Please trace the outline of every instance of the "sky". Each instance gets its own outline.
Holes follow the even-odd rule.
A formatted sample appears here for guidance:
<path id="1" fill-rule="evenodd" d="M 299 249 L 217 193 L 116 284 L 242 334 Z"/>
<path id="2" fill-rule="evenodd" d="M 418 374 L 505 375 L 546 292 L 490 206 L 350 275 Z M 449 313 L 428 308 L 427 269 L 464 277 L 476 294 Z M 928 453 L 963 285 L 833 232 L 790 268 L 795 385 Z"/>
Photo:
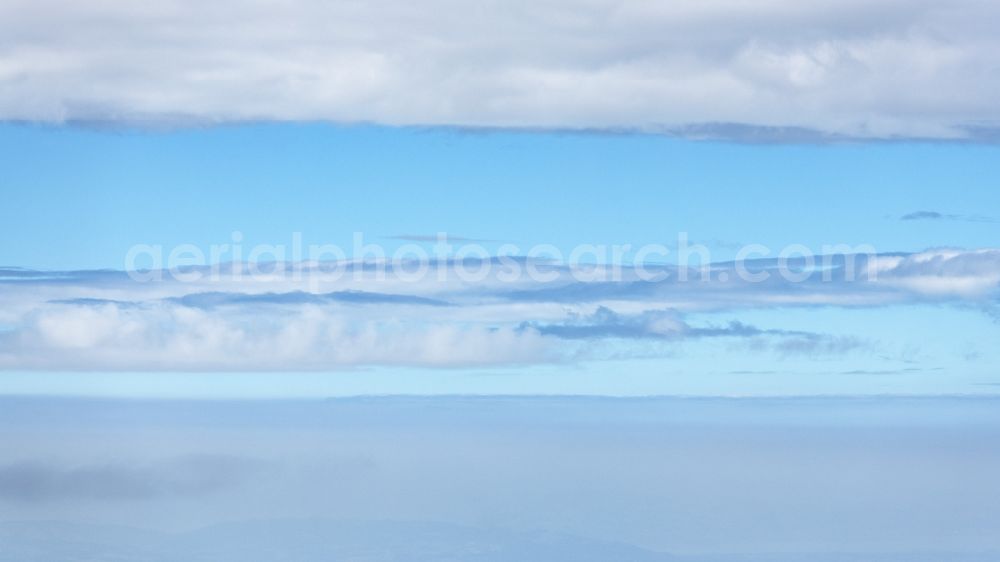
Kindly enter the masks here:
<path id="1" fill-rule="evenodd" d="M 922 141 L 802 143 L 702 140 L 655 134 L 521 131 L 303 123 L 256 123 L 162 129 L 11 123 L 0 127 L 0 144 L 5 155 L 2 264 L 10 268 L 3 276 L 0 357 L 7 392 L 254 397 L 408 393 L 793 395 L 798 394 L 983 394 L 997 391 L 997 285 L 1000 281 L 1000 253 L 997 248 L 1000 164 L 994 144 Z M 805 279 L 776 272 L 785 249 L 793 263 L 809 251 L 814 262 Z M 191 280 L 178 270 L 133 277 L 127 271 L 176 265 L 208 265 Z M 286 271 L 234 275 L 246 262 L 278 262 Z M 739 277 L 740 251 L 753 269 L 772 269 L 765 283 Z M 859 255 L 824 267 L 824 256 L 837 246 Z M 521 260 L 515 269 L 483 259 L 504 255 Z M 849 279 L 848 260 L 859 270 L 876 278 Z M 381 276 L 352 260 L 384 263 Z M 456 256 L 494 267 L 459 267 Z M 403 262 L 425 259 L 426 274 Z M 701 267 L 714 263 L 706 281 Z"/>
<path id="2" fill-rule="evenodd" d="M 191 242 L 202 247 L 230 242 L 233 231 L 240 231 L 248 248 L 256 244 L 290 244 L 294 232 L 301 232 L 305 242 L 351 246 L 353 232 L 363 232 L 366 240 L 397 248 L 403 235 L 434 236 L 439 232 L 480 241 L 492 251 L 505 241 L 527 249 L 536 244 L 554 244 L 567 252 L 577 244 L 674 244 L 682 231 L 693 241 L 712 245 L 717 259 L 732 258 L 734 245 L 760 243 L 778 249 L 797 242 L 819 252 L 824 244 L 870 244 L 880 251 L 917 251 L 940 246 L 975 248 L 996 245 L 997 219 L 991 211 L 1000 207 L 998 148 L 991 144 L 923 143 L 841 143 L 835 144 L 700 142 L 657 135 L 521 132 L 271 123 L 159 130 L 6 124 L 0 130 L 7 204 L 1 210 L 5 233 L 0 262 L 6 265 L 48 269 L 123 268 L 129 247 L 141 243 L 175 246 Z M 938 218 L 901 219 L 919 212 L 940 213 Z"/>
<path id="3" fill-rule="evenodd" d="M 0 358 L 4 393 L 204 396 L 203 377 L 225 382 L 210 395 L 294 397 L 375 393 L 510 393 L 643 395 L 988 394 L 996 391 L 1000 205 L 998 139 L 996 5 L 980 0 L 953 2 L 734 2 L 459 2 L 443 0 L 417 7 L 390 1 L 202 3 L 178 0 L 145 7 L 114 1 L 83 7 L 50 0 L 0 6 L 0 190 Z"/>
<path id="4" fill-rule="evenodd" d="M 1000 559 L 1000 450 L 1000 198 L 1000 3 L 990 0 L 689 0 L 431 0 L 3 1 L 0 8 L 0 560 L 192 560 L 620 560 L 674 562 L 983 562 Z"/>

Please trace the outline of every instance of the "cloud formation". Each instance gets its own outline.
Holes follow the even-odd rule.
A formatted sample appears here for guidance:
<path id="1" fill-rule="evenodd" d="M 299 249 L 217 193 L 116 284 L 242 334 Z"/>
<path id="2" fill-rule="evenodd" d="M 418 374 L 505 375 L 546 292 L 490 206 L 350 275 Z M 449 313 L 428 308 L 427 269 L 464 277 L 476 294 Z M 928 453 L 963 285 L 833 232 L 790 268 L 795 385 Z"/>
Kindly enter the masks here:
<path id="1" fill-rule="evenodd" d="M 912 221 L 925 220 L 938 221 L 943 220 L 973 222 L 996 222 L 996 220 L 989 217 L 978 215 L 971 215 L 949 214 L 933 211 L 916 211 L 904 215 L 900 218 L 904 221 Z"/>
<path id="2" fill-rule="evenodd" d="M 493 240 L 450 235 L 443 233 L 437 234 L 398 234 L 388 237 L 389 239 L 413 242 L 434 242 L 447 243 L 474 243 L 497 242 Z"/>
<path id="3" fill-rule="evenodd" d="M 574 315 L 564 323 L 548 324 L 524 323 L 522 327 L 536 330 L 542 334 L 570 340 L 594 340 L 608 338 L 631 340 L 655 340 L 668 341 L 689 338 L 738 338 L 748 340 L 753 348 L 770 348 L 786 353 L 818 354 L 841 353 L 860 347 L 864 344 L 857 338 L 846 336 L 836 337 L 825 334 L 798 330 L 764 329 L 737 321 L 732 321 L 723 326 L 694 327 L 687 323 L 676 310 L 648 310 L 632 315 L 623 315 L 601 305 L 593 314 L 584 317 Z"/>
<path id="4" fill-rule="evenodd" d="M 95 500 L 141 500 L 159 497 L 201 496 L 237 485 L 240 480 L 263 469 L 264 463 L 248 459 L 219 456 L 194 456 L 174 459 L 150 465 L 118 465 L 114 464 L 73 466 L 41 462 L 18 462 L 0 466 L 0 499 L 21 502 Z"/>
<path id="5" fill-rule="evenodd" d="M 386 0 L 364 2 L 304 0 L 278 3 L 172 1 L 138 5 L 120 0 L 84 5 L 63 0 L 12 0 L 0 8 L 0 119 L 55 122 L 187 124 L 250 120 L 323 120 L 390 124 L 654 131 L 703 138 L 800 142 L 850 137 L 995 140 L 1000 117 L 995 100 L 1000 90 L 1000 39 L 990 23 L 1000 18 L 1000 6 L 990 2 L 964 0 L 948 3 L 902 0 L 796 2 L 785 0 L 748 4 L 731 0 L 674 3 L 552 0 L 474 3 L 440 0 L 414 5 Z"/>
<path id="6" fill-rule="evenodd" d="M 976 308 L 993 315 L 1000 300 L 1000 250 L 939 249 L 910 254 L 820 256 L 814 263 L 769 259 L 686 268 L 666 265 L 622 267 L 619 279 L 591 278 L 595 268 L 518 258 L 521 276 L 509 279 L 510 269 L 496 259 L 451 261 L 430 264 L 425 275 L 413 279 L 410 264 L 326 263 L 277 264 L 260 275 L 248 275 L 246 264 L 187 269 L 183 274 L 200 273 L 198 278 L 180 280 L 167 274 L 139 282 L 123 272 L 33 272 L 16 269 L 0 273 L 0 369 L 203 370 L 321 370 L 374 365 L 399 365 L 433 367 L 477 367 L 601 359 L 598 340 L 614 340 L 618 357 L 630 343 L 642 348 L 637 354 L 664 353 L 687 341 L 738 341 L 755 350 L 784 354 L 839 355 L 867 346 L 865 342 L 849 335 L 745 322 L 739 318 L 744 311 L 812 307 L 876 307 L 934 303 Z M 470 271 L 486 271 L 473 281 L 463 277 Z M 525 273 L 530 267 L 538 269 L 534 277 Z"/>
<path id="7" fill-rule="evenodd" d="M 0 561 L 7 562 L 70 562 L 102 560 L 210 562 L 347 560 L 625 561 L 645 560 L 630 550 L 607 551 L 589 541 L 570 552 L 555 552 L 554 533 L 603 538 L 664 552 L 746 552 L 748 556 L 669 556 L 667 561 L 761 562 L 875 562 L 996 562 L 1000 539 L 994 531 L 1000 516 L 1000 450 L 988 446 L 1000 430 L 1000 400 L 996 397 L 820 397 L 786 398 L 486 396 L 366 397 L 313 400 L 188 401 L 0 397 L 0 416 L 6 455 L 37 470 L 47 492 L 29 501 L 0 497 Z M 143 538 L 123 529 L 9 523 L 24 520 L 136 526 L 183 531 L 185 536 L 169 541 L 150 539 L 159 556 L 144 557 L 129 547 Z M 507 527 L 510 520 L 533 537 L 523 550 L 509 551 L 511 532 L 470 533 L 436 524 L 352 523 L 407 520 Z M 174 494 L 170 482 L 187 482 L 199 470 L 235 480 L 236 486 Z M 244 472 L 222 463 L 194 464 L 172 459 L 213 458 L 221 453 L 265 470 Z M 120 475 L 149 495 L 120 494 L 106 477 Z M 792 534 L 798 549 L 779 556 L 770 552 Z M 90 478 L 102 481 L 101 494 L 84 485 Z M 895 555 L 868 554 L 906 549 Z"/>
<path id="8" fill-rule="evenodd" d="M 435 299 L 416 296 L 356 291 L 339 291 L 317 294 L 300 291 L 293 292 L 253 294 L 220 292 L 196 293 L 177 298 L 176 301 L 184 306 L 207 309 L 225 305 L 258 304 L 292 305 L 321 304 L 335 302 L 361 304 L 392 304 L 407 305 L 448 306 L 447 302 Z"/>

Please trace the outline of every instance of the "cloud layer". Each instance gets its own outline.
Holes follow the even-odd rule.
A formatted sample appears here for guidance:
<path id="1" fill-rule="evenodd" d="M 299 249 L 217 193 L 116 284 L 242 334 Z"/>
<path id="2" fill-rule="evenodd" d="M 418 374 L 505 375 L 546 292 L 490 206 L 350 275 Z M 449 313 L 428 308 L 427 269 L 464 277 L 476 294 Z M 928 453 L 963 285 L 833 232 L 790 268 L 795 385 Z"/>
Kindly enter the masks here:
<path id="1" fill-rule="evenodd" d="M 795 2 L 788 0 L 748 3 L 725 0 L 674 3 L 553 0 L 473 3 L 443 0 L 414 4 L 387 1 L 198 2 L 181 0 L 138 5 L 120 0 L 85 5 L 57 0 L 13 0 L 0 6 L 0 120 L 190 123 L 249 120 L 324 120 L 394 124 L 589 129 L 632 129 L 750 140 L 813 140 L 843 137 L 884 138 L 901 137 L 995 139 L 1000 117 L 995 101 L 1000 91 L 1000 41 L 991 23 L 1000 17 L 1000 5 L 974 0 L 947 3 L 901 0 Z"/>
<path id="2" fill-rule="evenodd" d="M 346 262 L 278 264 L 257 275 L 247 275 L 247 264 L 187 269 L 183 282 L 168 275 L 157 281 L 137 281 L 121 271 L 36 272 L 18 269 L 0 269 L 0 369 L 196 370 L 319 370 L 370 365 L 453 367 L 485 366 L 600 359 L 607 350 L 593 342 L 609 342 L 618 354 L 668 354 L 672 347 L 691 340 L 730 342 L 752 349 L 786 354 L 841 355 L 867 346 L 851 334 L 747 323 L 739 318 L 743 312 L 811 307 L 873 307 L 935 303 L 977 308 L 995 316 L 1000 298 L 1000 250 L 939 250 L 914 253 L 819 258 L 821 266 L 768 259 L 745 263 L 718 263 L 697 270 L 667 266 L 622 268 L 618 279 L 594 278 L 594 266 L 569 266 L 523 259 L 515 263 L 536 268 L 536 277 L 524 274 L 514 278 L 494 261 L 439 262 L 419 279 L 404 265 Z M 487 271 L 474 280 L 463 278 L 470 269 Z"/>
<path id="3" fill-rule="evenodd" d="M 631 544 L 656 551 L 706 554 L 665 558 L 674 562 L 941 562 L 996 562 L 1000 539 L 995 530 L 1000 519 L 1000 450 L 991 446 L 1000 436 L 1000 401 L 995 397 L 740 398 L 480 397 L 366 397 L 344 399 L 215 401 L 0 398 L 0 427 L 4 427 L 4 446 L 0 453 L 0 521 L 67 521 L 62 525 L 0 523 L 0 562 L 126 560 L 130 562 L 358 561 L 640 561 L 634 550 L 602 551 L 593 539 Z M 184 540 L 148 541 L 115 525 L 184 531 Z M 529 531 L 534 539 L 522 550 L 510 551 L 511 528 Z M 558 549 L 563 532 L 592 539 L 570 551 Z M 509 530 L 476 535 L 431 522 Z M 424 521 L 424 525 L 361 524 L 350 521 Z M 152 547 L 159 557 L 127 548 L 138 541 Z"/>

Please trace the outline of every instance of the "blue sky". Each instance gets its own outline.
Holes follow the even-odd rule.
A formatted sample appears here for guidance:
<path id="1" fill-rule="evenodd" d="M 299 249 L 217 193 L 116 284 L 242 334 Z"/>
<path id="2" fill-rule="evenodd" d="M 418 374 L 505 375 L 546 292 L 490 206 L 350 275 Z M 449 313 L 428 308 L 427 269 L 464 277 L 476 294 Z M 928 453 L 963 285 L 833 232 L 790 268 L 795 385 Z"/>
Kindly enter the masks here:
<path id="1" fill-rule="evenodd" d="M 20 394 L 48 393 L 255 397 L 402 393 L 689 394 L 729 395 L 994 393 L 997 336 L 994 249 L 997 245 L 1000 165 L 995 145 L 943 142 L 750 143 L 694 140 L 650 134 L 612 134 L 270 123 L 170 129 L 61 127 L 10 124 L 0 127 L 0 147 L 5 155 L 2 264 L 38 270 L 37 280 L 7 280 L 5 391 Z M 81 276 L 79 284 L 45 282 L 46 272 L 126 268 L 125 256 L 135 243 L 171 248 L 232 243 L 234 231 L 241 234 L 244 257 L 256 244 L 289 245 L 297 232 L 305 244 L 337 244 L 350 255 L 355 232 L 390 254 L 408 243 L 432 249 L 435 234 L 446 231 L 456 245 L 477 243 L 493 254 L 506 242 L 524 251 L 548 243 L 567 254 L 580 244 L 631 244 L 633 248 L 662 243 L 671 252 L 648 261 L 676 265 L 678 233 L 710 249 L 712 261 L 727 263 L 744 245 L 763 244 L 775 255 L 785 245 L 801 244 L 820 254 L 825 244 L 868 245 L 880 254 L 916 253 L 909 266 L 898 266 L 901 294 L 852 293 L 850 284 L 817 284 L 810 289 L 841 296 L 796 298 L 801 289 L 790 283 L 748 297 L 754 286 L 684 293 L 685 284 L 655 295 L 575 297 L 559 281 L 534 311 L 514 302 L 501 310 L 488 304 L 516 287 L 487 283 L 456 287 L 359 282 L 330 288 L 425 297 L 460 305 L 426 312 L 418 307 L 388 304 L 307 305 L 246 303 L 202 310 L 204 325 L 229 317 L 227 330 L 252 330 L 246 314 L 275 318 L 320 309 L 352 336 L 370 329 L 393 341 L 414 337 L 445 338 L 411 343 L 467 347 L 469 357 L 414 356 L 411 348 L 322 358 L 312 350 L 328 333 L 279 366 L 266 363 L 236 377 L 240 362 L 227 361 L 225 343 L 199 348 L 191 362 L 167 359 L 112 359 L 120 345 L 140 350 L 170 337 L 206 338 L 201 327 L 158 307 L 171 298 L 222 290 L 255 294 L 303 290 L 265 283 L 132 286 Z M 142 343 L 119 341 L 134 322 L 145 327 Z M 922 255 L 936 256 L 939 269 L 915 273 Z M 74 322 L 87 334 L 108 322 L 107 332 L 97 339 L 79 339 Z M 488 335 L 506 331 L 513 340 L 496 343 Z M 721 337 L 700 337 L 704 329 L 725 329 Z M 281 329 L 312 324 L 300 316 Z M 676 322 L 666 333 L 649 323 Z M 756 332 L 727 328 L 736 321 Z M 125 302 L 144 302 L 141 314 Z"/>
<path id="2" fill-rule="evenodd" d="M 0 8 L 0 365 L 6 393 L 205 394 L 201 376 L 226 378 L 216 393 L 262 396 L 413 392 L 434 393 L 734 394 L 995 393 L 1000 292 L 1000 118 L 997 5 L 973 0 L 940 5 L 890 0 L 742 3 L 725 0 L 662 4 L 614 1 L 470 4 L 439 0 L 416 7 L 400 2 L 178 3 L 142 8 L 115 2 L 83 7 L 16 0 Z"/>
<path id="3" fill-rule="evenodd" d="M 136 243 L 207 246 L 228 242 L 233 231 L 244 233 L 246 245 L 289 243 L 293 232 L 301 232 L 307 242 L 334 243 L 349 248 L 353 231 L 392 248 L 402 243 L 388 238 L 401 234 L 431 235 L 443 231 L 455 236 L 510 242 L 526 247 L 544 242 L 568 249 L 578 244 L 675 244 L 678 232 L 688 232 L 691 240 L 711 244 L 721 260 L 732 256 L 730 245 L 758 243 L 777 248 L 797 242 L 819 250 L 823 244 L 872 244 L 880 251 L 917 251 L 936 246 L 985 247 L 997 244 L 997 222 L 944 219 L 901 221 L 900 216 L 920 211 L 997 220 L 990 212 L 1000 208 L 1000 149 L 993 145 L 941 143 L 746 144 L 690 141 L 656 135 L 487 132 L 314 124 L 265 124 L 156 131 L 128 129 L 116 130 L 13 125 L 0 127 L 0 147 L 5 155 L 4 245 L 0 249 L 0 264 L 49 269 L 122 268 L 128 247 Z"/>

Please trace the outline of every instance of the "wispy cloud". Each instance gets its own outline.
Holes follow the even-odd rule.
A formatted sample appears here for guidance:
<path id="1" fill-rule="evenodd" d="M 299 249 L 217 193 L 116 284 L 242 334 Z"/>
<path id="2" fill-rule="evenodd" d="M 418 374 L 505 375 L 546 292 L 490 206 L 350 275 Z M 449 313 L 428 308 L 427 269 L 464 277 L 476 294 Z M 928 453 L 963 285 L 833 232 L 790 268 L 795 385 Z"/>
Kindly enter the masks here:
<path id="1" fill-rule="evenodd" d="M 433 306 L 449 306 L 447 302 L 431 298 L 416 296 L 350 290 L 316 294 L 299 291 L 279 293 L 262 293 L 258 294 L 225 292 L 194 293 L 175 298 L 174 301 L 185 306 L 207 309 L 227 305 L 300 305 L 333 303 L 414 305 Z"/>
<path id="2" fill-rule="evenodd" d="M 390 239 L 414 242 L 433 242 L 456 243 L 485 243 L 496 242 L 496 240 L 466 237 L 442 233 L 433 235 L 425 234 L 398 234 L 387 237 Z"/>
<path id="3" fill-rule="evenodd" d="M 901 216 L 900 219 L 904 221 L 917 221 L 921 220 L 940 221 L 955 221 L 992 223 L 998 221 L 990 217 L 978 215 L 947 214 L 935 211 L 916 211 Z"/>

